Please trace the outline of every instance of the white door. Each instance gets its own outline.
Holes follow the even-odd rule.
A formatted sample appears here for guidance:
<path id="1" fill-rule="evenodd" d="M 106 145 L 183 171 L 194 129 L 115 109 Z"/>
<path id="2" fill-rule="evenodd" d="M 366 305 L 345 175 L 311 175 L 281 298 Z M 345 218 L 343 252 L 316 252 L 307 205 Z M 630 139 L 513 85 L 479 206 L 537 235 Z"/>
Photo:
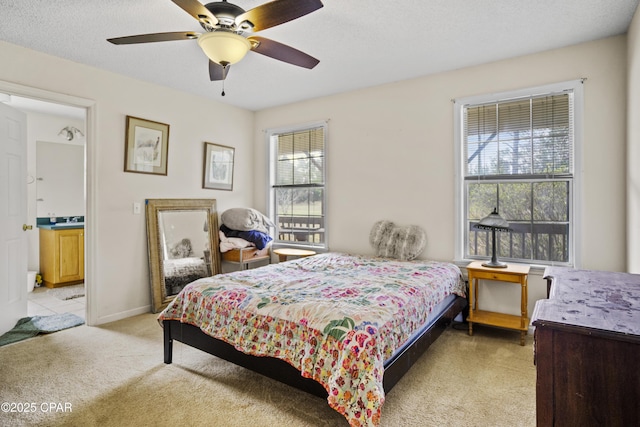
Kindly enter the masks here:
<path id="1" fill-rule="evenodd" d="M 19 318 L 27 316 L 27 233 L 22 227 L 26 225 L 27 213 L 27 208 L 26 137 L 26 114 L 0 103 L 0 335 L 11 329 Z"/>

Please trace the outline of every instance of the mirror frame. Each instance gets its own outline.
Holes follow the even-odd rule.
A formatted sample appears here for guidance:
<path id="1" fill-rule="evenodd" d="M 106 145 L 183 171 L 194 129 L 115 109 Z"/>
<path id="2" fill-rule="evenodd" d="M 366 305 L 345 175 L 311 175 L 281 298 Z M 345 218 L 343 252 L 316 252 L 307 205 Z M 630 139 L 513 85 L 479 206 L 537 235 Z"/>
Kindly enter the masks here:
<path id="1" fill-rule="evenodd" d="M 184 211 L 207 211 L 209 242 L 209 267 L 212 275 L 220 274 L 221 266 L 219 250 L 218 218 L 215 199 L 146 199 L 146 210 L 149 271 L 151 294 L 151 307 L 153 314 L 161 311 L 174 299 L 175 295 L 167 295 L 166 290 L 163 263 L 163 254 L 161 230 L 159 220 L 159 213 L 167 211 L 173 212 Z"/>

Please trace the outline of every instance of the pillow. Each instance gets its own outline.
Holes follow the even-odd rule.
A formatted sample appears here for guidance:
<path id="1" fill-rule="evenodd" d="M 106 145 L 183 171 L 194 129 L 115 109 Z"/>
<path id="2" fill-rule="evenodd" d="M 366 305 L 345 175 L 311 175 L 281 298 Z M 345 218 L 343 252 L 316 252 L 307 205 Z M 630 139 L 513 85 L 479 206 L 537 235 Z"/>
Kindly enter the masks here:
<path id="1" fill-rule="evenodd" d="M 370 243 L 376 251 L 376 256 L 406 260 L 412 260 L 418 257 L 422 252 L 426 246 L 426 233 L 421 227 L 413 225 L 407 226 L 396 226 L 392 221 L 381 220 L 374 224 L 370 233 Z"/>
<path id="2" fill-rule="evenodd" d="M 245 231 L 256 230 L 268 234 L 270 227 L 275 227 L 272 221 L 257 210 L 250 208 L 232 208 L 225 211 L 221 214 L 221 222 L 230 229 L 240 231 Z"/>

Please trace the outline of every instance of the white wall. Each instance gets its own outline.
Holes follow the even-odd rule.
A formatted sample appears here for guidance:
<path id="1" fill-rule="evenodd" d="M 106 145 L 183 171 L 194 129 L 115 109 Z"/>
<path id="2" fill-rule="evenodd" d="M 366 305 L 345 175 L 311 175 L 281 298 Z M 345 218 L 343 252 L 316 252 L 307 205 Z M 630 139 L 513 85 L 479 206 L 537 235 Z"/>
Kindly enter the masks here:
<path id="1" fill-rule="evenodd" d="M 90 173 L 95 177 L 89 184 L 89 206 L 86 231 L 87 241 L 93 243 L 87 264 L 92 271 L 92 277 L 88 277 L 89 321 L 98 324 L 149 311 L 150 299 L 145 221 L 144 215 L 134 215 L 132 209 L 133 202 L 144 203 L 145 198 L 217 198 L 219 211 L 235 206 L 250 206 L 253 196 L 253 162 L 252 145 L 254 113 L 195 96 L 121 76 L 9 44 L 0 41 L 0 92 L 14 87 L 42 90 L 94 101 L 94 117 L 89 116 L 87 140 Z M 147 175 L 123 172 L 125 123 L 126 114 L 170 124 L 168 176 Z M 233 192 L 202 189 L 203 141 L 213 142 L 236 147 Z"/>
<path id="2" fill-rule="evenodd" d="M 628 237 L 627 256 L 627 264 L 628 272 L 640 274 L 640 169 L 639 165 L 640 157 L 640 122 L 638 118 L 640 114 L 640 12 L 636 11 L 628 33 L 628 74 L 627 149 L 626 164 L 627 180 L 626 184 L 627 194 L 627 216 L 626 221 Z"/>
<path id="3" fill-rule="evenodd" d="M 254 140 L 256 154 L 255 205 L 257 209 L 266 209 L 265 189 L 267 157 L 264 129 L 328 119 L 328 222 L 330 230 L 329 243 L 331 250 L 373 253 L 368 242 L 369 230 L 375 221 L 386 218 L 400 224 L 417 224 L 427 230 L 428 246 L 422 257 L 441 260 L 454 260 L 455 246 L 453 103 L 454 98 L 513 90 L 586 77 L 583 164 L 582 222 L 576 231 L 582 256 L 581 268 L 624 271 L 626 252 L 625 201 L 625 176 L 626 36 L 620 36 L 584 44 L 498 62 L 264 110 L 257 113 Z M 530 314 L 536 299 L 546 296 L 546 286 L 538 273 L 530 279 L 529 306 Z M 518 311 L 519 304 L 506 299 L 498 303 L 505 312 L 514 307 Z M 502 291 L 494 297 L 501 299 Z"/>

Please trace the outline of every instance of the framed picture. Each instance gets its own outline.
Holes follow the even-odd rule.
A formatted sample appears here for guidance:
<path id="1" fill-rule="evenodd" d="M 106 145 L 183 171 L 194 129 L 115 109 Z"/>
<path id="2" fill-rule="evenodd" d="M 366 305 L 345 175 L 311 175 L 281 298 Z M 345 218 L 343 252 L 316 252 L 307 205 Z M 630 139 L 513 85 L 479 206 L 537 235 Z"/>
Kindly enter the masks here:
<path id="1" fill-rule="evenodd" d="M 127 116 L 126 121 L 125 148 L 125 159 L 124 172 L 130 172 L 163 175 L 167 175 L 168 150 L 169 134 L 169 125 L 139 118 Z"/>
<path id="2" fill-rule="evenodd" d="M 233 190 L 233 185 L 234 153 L 234 148 L 206 142 L 205 141 L 204 148 L 203 188 L 225 190 Z"/>

